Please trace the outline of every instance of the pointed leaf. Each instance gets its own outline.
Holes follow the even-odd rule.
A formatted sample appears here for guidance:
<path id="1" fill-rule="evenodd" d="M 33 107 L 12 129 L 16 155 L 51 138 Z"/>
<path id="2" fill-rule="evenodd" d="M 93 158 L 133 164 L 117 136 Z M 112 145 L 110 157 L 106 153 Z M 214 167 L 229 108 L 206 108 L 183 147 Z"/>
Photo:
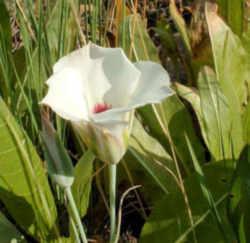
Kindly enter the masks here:
<path id="1" fill-rule="evenodd" d="M 237 141 L 233 140 L 233 148 L 235 151 L 235 157 L 238 157 L 244 145 L 243 136 L 241 116 L 243 106 L 247 99 L 246 81 L 249 83 L 248 64 L 248 57 L 242 45 L 240 40 L 230 29 L 217 14 L 212 5 L 207 3 L 206 6 L 206 15 L 211 43 L 212 47 L 216 73 L 216 77 L 220 85 L 223 94 L 227 97 L 228 105 L 230 109 L 230 116 L 232 121 L 231 128 L 231 138 L 238 137 Z"/>
<path id="2" fill-rule="evenodd" d="M 77 163 L 75 167 L 75 178 L 74 182 L 72 186 L 72 192 L 77 206 L 80 213 L 81 217 L 85 216 L 86 213 L 88 208 L 92 181 L 93 163 L 95 159 L 95 157 L 93 153 L 89 150 L 88 151 L 84 153 L 84 154 Z"/>
<path id="3" fill-rule="evenodd" d="M 59 137 L 52 125 L 46 117 L 46 115 L 43 111 L 42 116 L 42 136 L 44 143 L 44 149 L 48 170 L 49 175 L 59 186 L 63 188 L 70 187 L 74 180 L 74 171 L 73 167 L 72 162 L 62 142 Z"/>
<path id="4" fill-rule="evenodd" d="M 233 120 L 230 114 L 231 114 L 230 105 L 228 100 L 222 92 L 220 86 L 220 85 L 217 81 L 216 76 L 212 69 L 208 67 L 204 67 L 199 74 L 198 81 L 198 85 L 200 96 L 201 102 L 201 106 L 202 118 L 203 126 L 205 130 L 203 134 L 206 136 L 206 140 L 209 150 L 213 157 L 216 161 L 224 159 L 232 159 L 233 155 L 233 151 L 237 156 L 240 152 L 242 146 L 238 147 L 238 145 L 242 144 L 242 139 L 241 134 L 237 134 L 232 130 L 233 124 Z M 232 144 L 233 143 L 234 149 L 232 152 Z"/>
<path id="5" fill-rule="evenodd" d="M 49 235 L 53 237 L 55 233 L 54 231 L 56 216 L 56 210 L 54 202 L 45 172 L 41 161 L 29 139 L 15 121 L 2 99 L 0 97 L 0 140 L 2 141 L 0 145 L 0 169 L 1 173 L 0 180 L 0 198 L 10 214 L 23 229 L 36 238 L 44 238 Z"/>
<path id="6" fill-rule="evenodd" d="M 209 3 L 206 3 L 206 16 L 209 32 L 210 39 L 212 47 L 213 55 L 217 79 L 221 86 L 223 92 L 226 96 L 230 102 L 230 105 L 234 111 L 233 118 L 234 116 L 236 121 L 238 119 L 236 117 L 241 110 L 241 106 L 246 100 L 247 91 L 245 86 L 245 82 L 249 82 L 248 67 L 248 57 L 246 52 L 238 36 L 235 35 L 231 30 L 217 14 L 213 4 Z"/>

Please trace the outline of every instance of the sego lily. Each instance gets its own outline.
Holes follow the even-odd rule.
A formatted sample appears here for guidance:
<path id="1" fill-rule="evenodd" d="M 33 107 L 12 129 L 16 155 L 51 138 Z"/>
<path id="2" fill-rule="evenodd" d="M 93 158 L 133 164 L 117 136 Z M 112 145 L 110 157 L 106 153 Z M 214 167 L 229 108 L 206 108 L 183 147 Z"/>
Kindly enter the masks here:
<path id="1" fill-rule="evenodd" d="M 102 161 L 113 164 L 118 163 L 124 154 L 127 148 L 135 108 L 151 103 L 158 103 L 165 98 L 173 93 L 169 86 L 169 78 L 168 74 L 161 65 L 148 61 L 143 61 L 132 64 L 128 59 L 121 48 L 104 48 L 91 43 L 84 47 L 73 52 L 59 60 L 53 67 L 53 75 L 48 79 L 47 84 L 49 87 L 48 93 L 41 102 L 51 107 L 53 111 L 66 120 L 70 120 L 74 128 L 88 146 Z"/>

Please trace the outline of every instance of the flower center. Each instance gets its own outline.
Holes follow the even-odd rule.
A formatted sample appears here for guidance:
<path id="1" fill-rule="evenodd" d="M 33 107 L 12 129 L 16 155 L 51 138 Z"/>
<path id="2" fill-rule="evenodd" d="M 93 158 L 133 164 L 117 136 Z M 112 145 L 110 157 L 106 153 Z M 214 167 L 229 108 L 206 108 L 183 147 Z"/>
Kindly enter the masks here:
<path id="1" fill-rule="evenodd" d="M 112 108 L 112 107 L 108 105 L 105 103 L 97 103 L 94 107 L 93 114 L 94 112 L 94 114 L 103 112 Z"/>

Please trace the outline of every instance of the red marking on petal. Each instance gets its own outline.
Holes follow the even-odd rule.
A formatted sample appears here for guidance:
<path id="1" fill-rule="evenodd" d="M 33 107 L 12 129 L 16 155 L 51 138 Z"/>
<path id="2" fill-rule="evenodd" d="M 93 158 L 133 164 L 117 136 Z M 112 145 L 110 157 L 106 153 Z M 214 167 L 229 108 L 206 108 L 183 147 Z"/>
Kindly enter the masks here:
<path id="1" fill-rule="evenodd" d="M 111 109 L 111 106 L 108 105 L 104 103 L 102 104 L 98 103 L 100 104 L 96 104 L 94 107 L 93 114 L 94 112 L 94 114 L 103 112 L 107 110 Z"/>

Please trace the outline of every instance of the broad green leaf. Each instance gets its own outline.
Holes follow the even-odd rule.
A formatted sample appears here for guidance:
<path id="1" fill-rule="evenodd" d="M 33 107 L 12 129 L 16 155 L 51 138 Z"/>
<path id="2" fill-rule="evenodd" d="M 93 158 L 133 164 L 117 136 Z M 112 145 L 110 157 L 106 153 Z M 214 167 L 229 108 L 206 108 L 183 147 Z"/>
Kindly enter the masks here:
<path id="1" fill-rule="evenodd" d="M 227 23 L 231 28 L 237 35 L 241 36 L 243 32 L 244 22 L 244 7 L 245 1 L 243 0 L 217 0 L 217 2 L 219 5 L 219 11 L 225 18 Z"/>
<path id="2" fill-rule="evenodd" d="M 136 118 L 133 123 L 133 127 L 131 136 L 129 142 L 129 152 L 143 167 L 147 172 L 151 175 L 155 182 L 161 188 L 163 192 L 168 193 L 176 190 L 176 182 L 171 174 L 175 175 L 176 172 L 173 160 L 157 140 L 149 136 L 140 123 Z"/>
<path id="3" fill-rule="evenodd" d="M 198 120 L 201 131 L 201 133 L 205 142 L 207 146 L 209 151 L 211 151 L 210 147 L 208 146 L 210 145 L 207 138 L 207 132 L 204 121 L 201 108 L 201 102 L 199 93 L 197 89 L 186 86 L 179 83 L 175 83 L 175 87 L 174 85 L 175 90 L 181 98 L 187 101 L 192 107 Z"/>
<path id="4" fill-rule="evenodd" d="M 203 197 L 199 182 L 196 175 L 192 175 L 185 182 L 185 187 L 191 208 L 191 212 L 194 220 L 194 226 L 192 229 L 187 212 L 187 208 L 183 196 L 181 192 L 173 193 L 167 196 L 160 201 L 156 203 L 148 220 L 143 228 L 139 242 L 144 243 L 155 242 L 174 243 L 191 243 L 195 242 L 204 243 L 209 243 L 213 242 L 220 243 L 225 243 L 221 233 L 218 228 L 216 223 L 213 218 L 206 199 Z M 203 170 L 207 185 L 215 201 L 215 204 L 222 218 L 222 222 L 225 230 L 227 233 L 231 243 L 235 242 L 235 237 L 227 218 L 227 203 L 229 184 L 233 170 L 230 161 L 226 163 L 222 161 L 203 166 Z M 197 241 L 194 240 L 193 229 L 195 233 Z"/>
<path id="5" fill-rule="evenodd" d="M 160 116 L 160 122 L 155 115 L 152 106 L 145 106 L 139 110 L 143 118 L 146 122 L 150 129 L 150 131 L 154 137 L 158 139 L 168 152 L 171 152 L 166 134 L 164 134 L 164 129 L 169 128 L 170 134 L 174 143 L 177 154 L 183 165 L 187 171 L 192 170 L 192 160 L 186 145 L 184 137 L 184 133 L 188 134 L 191 141 L 193 147 L 197 154 L 199 161 L 204 162 L 204 151 L 203 147 L 194 130 L 192 118 L 184 104 L 180 100 L 177 95 L 172 95 L 166 99 L 160 104 L 155 104 L 156 110 Z"/>
<path id="6" fill-rule="evenodd" d="M 232 131 L 232 125 L 233 121 L 230 115 L 230 106 L 228 100 L 222 92 L 220 86 L 212 69 L 208 67 L 204 67 L 200 72 L 198 78 L 198 91 L 185 86 L 180 84 L 176 84 L 176 89 L 178 93 L 181 97 L 189 102 L 192 106 L 196 114 L 201 130 L 204 140 L 214 160 L 232 159 L 236 152 L 238 156 L 242 147 L 238 148 L 238 143 L 242 144 L 242 137 Z M 232 143 L 234 147 L 232 152 L 232 150 Z M 247 121 L 246 119 L 245 123 L 246 125 Z"/>
<path id="7" fill-rule="evenodd" d="M 173 87 L 177 93 L 181 98 L 185 100 L 192 105 L 192 107 L 194 110 L 200 125 L 202 134 L 204 139 L 206 140 L 206 133 L 203 122 L 201 107 L 201 103 L 200 96 L 198 90 L 192 87 L 189 87 L 176 82 Z"/>
<path id="8" fill-rule="evenodd" d="M 231 112 L 230 107 L 228 100 L 222 92 L 220 86 L 212 69 L 208 67 L 204 67 L 199 74 L 198 81 L 198 85 L 200 96 L 201 109 L 203 126 L 205 130 L 203 134 L 206 136 L 207 145 L 212 156 L 216 161 L 226 159 L 233 159 L 233 152 L 238 156 L 242 147 L 238 147 L 238 143 L 242 145 L 242 139 L 241 134 L 234 133 L 232 130 L 233 124 L 233 120 L 230 113 Z M 232 142 L 234 147 L 234 152 L 232 149 Z"/>
<path id="9" fill-rule="evenodd" d="M 147 32 L 147 30 L 143 23 L 141 18 L 140 15 L 135 14 L 125 17 L 125 18 L 119 25 L 119 29 L 118 42 L 121 47 L 122 45 L 122 38 L 123 34 L 122 32 L 124 27 L 126 32 L 125 39 L 125 46 L 122 47 L 127 55 L 133 62 L 141 60 L 150 60 L 155 62 L 159 62 L 158 53 L 157 49 L 154 45 Z"/>
<path id="10" fill-rule="evenodd" d="M 206 3 L 206 16 L 212 48 L 215 67 L 217 79 L 221 86 L 223 92 L 229 100 L 230 107 L 234 111 L 232 115 L 236 121 L 239 119 L 239 114 L 241 110 L 241 105 L 245 103 L 247 94 L 246 91 L 245 82 L 249 82 L 248 67 L 248 57 L 246 52 L 242 45 L 241 41 L 223 21 L 217 14 L 213 4 Z"/>
<path id="11" fill-rule="evenodd" d="M 0 212 L 0 242 L 3 243 L 10 243 L 14 242 L 19 243 L 25 243 L 26 241 L 22 235 L 16 228 L 5 216 L 5 215 Z"/>
<path id="12" fill-rule="evenodd" d="M 250 193 L 249 189 L 250 181 L 250 145 L 248 144 L 244 149 L 237 164 L 237 166 L 232 183 L 231 196 L 229 206 L 230 217 L 236 233 L 238 237 L 238 241 L 241 243 L 246 243 L 250 242 L 249 228 L 250 226 Z"/>
<path id="13" fill-rule="evenodd" d="M 216 77 L 220 85 L 222 92 L 226 97 L 228 102 L 227 103 L 231 113 L 229 115 L 232 121 L 231 126 L 231 135 L 236 158 L 238 157 L 244 145 L 242 125 L 241 115 L 243 104 L 245 104 L 246 100 L 247 91 L 245 83 L 249 81 L 247 58 L 247 55 L 242 45 L 240 40 L 230 29 L 217 14 L 213 9 L 213 5 L 206 3 L 206 15 L 211 43 L 212 47 L 216 73 Z"/>
<path id="14" fill-rule="evenodd" d="M 77 163 L 75 167 L 75 178 L 74 182 L 72 186 L 72 193 L 74 197 L 77 206 L 80 213 L 81 217 L 85 216 L 86 213 L 88 208 L 91 188 L 92 179 L 93 165 L 95 158 L 94 154 L 89 150 L 88 151 L 84 153 L 84 154 Z"/>
<path id="15" fill-rule="evenodd" d="M 49 240 L 48 236 L 55 237 L 55 232 L 56 210 L 55 206 L 43 165 L 33 146 L 24 131 L 20 128 L 0 97 L 0 138 L 1 142 L 0 147 L 0 198 L 10 214 L 22 228 L 34 237 L 38 239 L 41 238 Z"/>

